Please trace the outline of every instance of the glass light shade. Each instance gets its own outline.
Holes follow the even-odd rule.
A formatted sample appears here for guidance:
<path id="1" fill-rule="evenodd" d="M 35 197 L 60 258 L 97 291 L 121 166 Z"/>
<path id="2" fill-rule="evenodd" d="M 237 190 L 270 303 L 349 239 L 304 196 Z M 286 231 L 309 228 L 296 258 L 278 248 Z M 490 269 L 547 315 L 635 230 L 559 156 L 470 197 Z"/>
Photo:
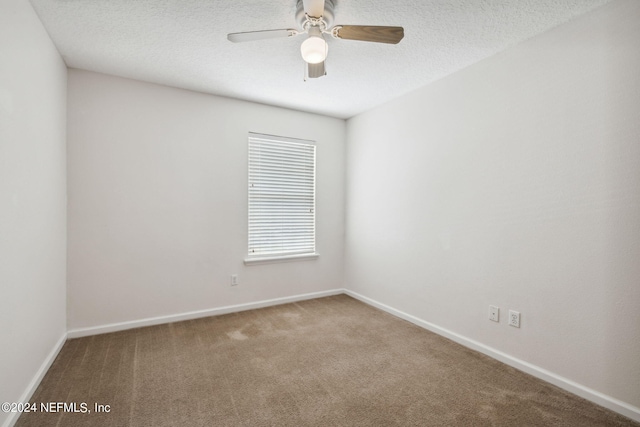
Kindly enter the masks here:
<path id="1" fill-rule="evenodd" d="M 317 64 L 323 62 L 326 58 L 328 50 L 328 46 L 326 42 L 322 37 L 318 36 L 310 36 L 301 44 L 301 53 L 304 60 L 308 63 L 313 64 Z"/>

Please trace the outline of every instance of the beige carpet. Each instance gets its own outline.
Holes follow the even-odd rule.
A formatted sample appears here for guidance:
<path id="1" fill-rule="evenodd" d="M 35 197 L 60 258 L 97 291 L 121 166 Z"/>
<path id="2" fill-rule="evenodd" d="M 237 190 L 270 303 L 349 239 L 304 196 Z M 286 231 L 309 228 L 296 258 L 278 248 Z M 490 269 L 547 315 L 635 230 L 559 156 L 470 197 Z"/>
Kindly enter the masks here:
<path id="1" fill-rule="evenodd" d="M 92 413 L 59 412 L 23 414 L 16 426 L 417 426 L 639 426 L 630 420 L 489 358 L 344 295 L 250 311 L 72 340 L 67 342 L 31 400 L 35 402 L 76 402 L 80 411 L 82 401 Z M 94 403 L 110 405 L 110 413 L 94 413 Z"/>

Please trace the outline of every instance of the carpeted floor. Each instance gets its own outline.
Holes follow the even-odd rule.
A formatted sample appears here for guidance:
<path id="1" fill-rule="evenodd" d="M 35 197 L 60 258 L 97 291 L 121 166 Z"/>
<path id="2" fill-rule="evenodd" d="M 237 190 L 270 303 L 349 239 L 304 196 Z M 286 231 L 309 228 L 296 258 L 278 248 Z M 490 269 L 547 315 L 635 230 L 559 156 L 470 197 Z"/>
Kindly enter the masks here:
<path id="1" fill-rule="evenodd" d="M 431 426 L 640 426 L 630 420 L 439 336 L 343 295 L 330 297 L 226 315 L 70 340 L 65 345 L 31 400 L 39 405 L 48 402 L 76 403 L 76 411 L 83 411 L 86 403 L 87 413 L 68 411 L 24 413 L 16 426 Z M 94 404 L 109 405 L 109 412 L 96 413 Z"/>

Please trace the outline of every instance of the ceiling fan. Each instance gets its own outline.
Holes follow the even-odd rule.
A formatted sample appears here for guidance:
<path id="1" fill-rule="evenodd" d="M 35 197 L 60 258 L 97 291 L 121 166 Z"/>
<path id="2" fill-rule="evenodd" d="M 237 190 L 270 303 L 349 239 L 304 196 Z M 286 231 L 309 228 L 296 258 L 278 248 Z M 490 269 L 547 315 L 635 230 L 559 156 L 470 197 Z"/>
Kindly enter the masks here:
<path id="1" fill-rule="evenodd" d="M 310 78 L 317 78 L 326 75 L 325 62 L 328 51 L 328 46 L 323 34 L 328 34 L 337 39 L 353 40 L 393 44 L 399 43 L 404 38 L 404 31 L 403 27 L 382 26 L 336 25 L 332 27 L 334 16 L 334 5 L 333 0 L 298 0 L 297 4 L 296 19 L 300 26 L 301 30 L 293 29 L 284 29 L 231 33 L 226 37 L 232 42 L 245 42 L 266 39 L 285 37 L 292 37 L 302 34 L 309 35 L 301 44 L 301 51 L 302 57 L 307 64 L 306 69 L 306 75 Z"/>

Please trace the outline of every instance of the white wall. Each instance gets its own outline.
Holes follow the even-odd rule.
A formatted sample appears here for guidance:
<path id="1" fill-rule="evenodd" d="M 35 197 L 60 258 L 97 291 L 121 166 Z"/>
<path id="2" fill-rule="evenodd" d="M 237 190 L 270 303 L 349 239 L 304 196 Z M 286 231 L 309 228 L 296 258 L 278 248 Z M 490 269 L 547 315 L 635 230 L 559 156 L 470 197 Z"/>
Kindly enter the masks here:
<path id="1" fill-rule="evenodd" d="M 69 73 L 68 114 L 69 243 L 68 313 L 70 330 L 170 315 L 341 288 L 343 273 L 345 121 L 72 69 Z M 247 139 L 249 131 L 317 140 L 317 248 L 321 258 L 317 260 L 246 266 L 242 263 L 247 251 Z M 240 286 L 230 288 L 230 274 L 239 274 Z"/>
<path id="2" fill-rule="evenodd" d="M 27 0 L 3 0 L 0 4 L 0 298 L 0 402 L 24 400 L 40 370 L 59 346 L 66 331 L 65 287 L 66 283 L 66 202 L 65 150 L 66 118 L 66 67 L 31 6 Z M 9 420 L 8 414 L 0 411 L 0 426 Z"/>
<path id="3" fill-rule="evenodd" d="M 347 154 L 346 287 L 364 296 L 636 407 L 640 407 L 640 158 L 640 1 L 617 1 L 413 93 L 347 121 Z M 507 309 L 521 311 L 521 329 L 506 326 Z M 502 319 L 497 325 L 487 319 L 489 304 L 500 306 Z"/>

